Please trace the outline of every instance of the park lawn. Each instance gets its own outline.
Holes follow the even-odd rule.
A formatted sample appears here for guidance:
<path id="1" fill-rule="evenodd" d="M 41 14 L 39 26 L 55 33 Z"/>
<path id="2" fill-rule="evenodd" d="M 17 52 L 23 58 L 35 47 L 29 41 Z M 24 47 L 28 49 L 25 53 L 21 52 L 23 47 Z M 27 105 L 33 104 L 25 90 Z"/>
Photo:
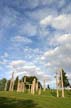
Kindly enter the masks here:
<path id="1" fill-rule="evenodd" d="M 10 92 L 0 91 L 0 108 L 71 108 L 71 91 L 69 92 L 64 93 L 66 94 L 65 98 L 60 98 L 62 97 L 56 98 L 56 96 L 54 92 L 50 93 L 51 92 L 47 91 L 44 93 L 42 93 L 39 97 L 36 93 L 34 96 L 28 93 L 24 93 Z"/>

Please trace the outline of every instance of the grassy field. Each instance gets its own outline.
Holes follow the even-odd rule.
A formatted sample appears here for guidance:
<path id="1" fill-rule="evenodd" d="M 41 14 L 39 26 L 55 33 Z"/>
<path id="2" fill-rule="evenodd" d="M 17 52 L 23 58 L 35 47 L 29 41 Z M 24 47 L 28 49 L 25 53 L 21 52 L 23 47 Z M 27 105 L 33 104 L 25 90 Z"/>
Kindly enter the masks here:
<path id="1" fill-rule="evenodd" d="M 53 92 L 49 91 L 47 91 L 44 93 L 42 93 L 39 97 L 36 93 L 34 96 L 28 93 L 22 93 L 12 92 L 8 92 L 0 91 L 0 108 L 71 108 L 71 91 L 66 91 L 65 96 L 65 98 L 60 98 L 62 97 L 56 98 L 56 95 L 54 91 Z"/>

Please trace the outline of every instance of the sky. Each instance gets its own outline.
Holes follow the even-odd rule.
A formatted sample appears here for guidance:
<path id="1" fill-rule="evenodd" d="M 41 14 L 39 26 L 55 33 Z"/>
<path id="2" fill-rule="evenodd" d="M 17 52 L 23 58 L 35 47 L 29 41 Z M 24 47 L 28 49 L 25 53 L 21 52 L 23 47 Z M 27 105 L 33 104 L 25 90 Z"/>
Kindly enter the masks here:
<path id="1" fill-rule="evenodd" d="M 12 78 L 11 77 L 11 74 L 14 70 L 15 74 L 15 77 L 19 75 L 19 77 L 26 75 L 33 76 L 33 75 L 37 76 L 40 81 L 42 81 L 45 79 L 46 79 L 48 84 L 49 84 L 53 87 L 55 83 L 55 77 L 56 71 L 59 71 L 59 69 L 63 68 L 67 74 L 69 81 L 71 81 L 71 0 L 0 0 L 0 79 L 4 77 L 5 77 L 8 79 Z"/>

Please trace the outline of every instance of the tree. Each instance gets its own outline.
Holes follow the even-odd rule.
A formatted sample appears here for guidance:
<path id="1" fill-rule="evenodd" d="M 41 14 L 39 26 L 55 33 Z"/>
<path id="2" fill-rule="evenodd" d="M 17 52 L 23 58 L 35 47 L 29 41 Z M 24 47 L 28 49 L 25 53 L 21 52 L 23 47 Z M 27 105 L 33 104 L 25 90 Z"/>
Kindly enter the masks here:
<path id="1" fill-rule="evenodd" d="M 26 87 L 28 90 L 29 86 L 28 84 L 32 84 L 32 82 L 34 79 L 35 78 L 37 83 L 38 80 L 36 76 L 25 76 L 24 76 L 23 75 L 22 80 L 24 83 L 24 78 L 26 77 Z M 38 81 L 38 86 L 41 87 L 42 87 L 41 83 L 39 82 Z"/>
<path id="2" fill-rule="evenodd" d="M 70 86 L 69 80 L 68 79 L 66 75 L 66 72 L 62 69 L 63 81 L 64 87 L 66 87 Z M 61 81 L 61 76 L 60 79 Z"/>
<path id="3" fill-rule="evenodd" d="M 47 89 L 50 89 L 49 83 L 47 86 Z"/>
<path id="4" fill-rule="evenodd" d="M 7 82 L 6 78 L 4 78 L 0 80 L 0 90 L 4 90 L 5 88 L 6 80 Z"/>

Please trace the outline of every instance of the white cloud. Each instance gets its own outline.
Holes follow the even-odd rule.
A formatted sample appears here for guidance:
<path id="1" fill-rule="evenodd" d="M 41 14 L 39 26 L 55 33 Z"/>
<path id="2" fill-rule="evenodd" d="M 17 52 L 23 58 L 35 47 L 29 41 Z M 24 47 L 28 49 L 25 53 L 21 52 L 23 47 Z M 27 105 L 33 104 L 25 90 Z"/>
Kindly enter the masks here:
<path id="1" fill-rule="evenodd" d="M 25 49 L 24 47 L 22 51 L 26 59 L 27 58 L 30 60 L 34 61 L 34 58 L 36 61 L 41 54 L 42 56 L 43 51 L 42 51 L 38 48 L 33 49 L 28 47 L 25 47 Z"/>
<path id="2" fill-rule="evenodd" d="M 60 35 L 57 36 L 56 34 L 49 42 L 50 45 L 61 45 L 71 43 L 71 34 L 64 34 Z"/>
<path id="3" fill-rule="evenodd" d="M 53 21 L 53 16 L 51 15 L 47 17 L 46 17 L 40 21 L 40 24 L 47 25 L 51 24 Z"/>
<path id="4" fill-rule="evenodd" d="M 56 38 L 56 37 L 51 40 L 54 40 L 52 44 L 57 42 L 58 43 L 59 43 L 56 47 L 49 50 L 45 52 L 43 56 L 41 58 L 45 65 L 48 69 L 49 70 L 54 72 L 55 70 L 55 69 L 59 68 L 63 68 L 66 70 L 64 71 L 71 72 L 71 35 L 70 34 L 66 35 L 68 34 L 63 34 L 65 35 L 60 36 Z"/>
<path id="5" fill-rule="evenodd" d="M 16 68 L 16 67 L 21 66 L 25 64 L 25 61 L 21 60 L 15 60 L 11 62 L 10 65 L 11 67 Z"/>
<path id="6" fill-rule="evenodd" d="M 70 43 L 71 41 L 71 34 L 65 34 L 63 35 L 62 35 L 56 38 L 55 40 L 56 42 L 61 44 Z"/>
<path id="7" fill-rule="evenodd" d="M 48 15 L 50 16 L 46 17 L 40 21 L 40 24 L 43 25 L 50 25 L 55 28 L 58 29 L 71 29 L 71 20 L 70 22 L 71 18 L 71 15 L 69 14 L 61 14 L 63 15 L 56 16 Z"/>
<path id="8" fill-rule="evenodd" d="M 66 35 L 58 36 L 60 37 L 56 40 L 61 43 L 63 42 L 65 42 L 69 41 L 67 42 L 71 41 L 71 34 L 64 34 Z"/>
<path id="9" fill-rule="evenodd" d="M 69 74 L 67 74 L 68 79 L 71 80 L 71 73 Z"/>
<path id="10" fill-rule="evenodd" d="M 32 40 L 26 37 L 22 36 L 14 36 L 16 37 L 12 37 L 11 40 L 13 42 L 17 43 L 21 43 L 25 44 L 32 43 Z"/>
<path id="11" fill-rule="evenodd" d="M 15 75 L 24 75 L 35 76 L 40 80 L 42 80 L 46 78 L 47 76 L 47 74 L 42 71 L 41 68 L 40 68 L 33 63 L 31 62 L 27 62 L 23 60 L 14 60 L 16 61 L 12 61 L 9 65 L 9 67 L 13 67 L 11 69 L 12 72 L 13 70 L 15 73 Z M 50 76 L 49 74 L 47 80 L 50 80 Z"/>

